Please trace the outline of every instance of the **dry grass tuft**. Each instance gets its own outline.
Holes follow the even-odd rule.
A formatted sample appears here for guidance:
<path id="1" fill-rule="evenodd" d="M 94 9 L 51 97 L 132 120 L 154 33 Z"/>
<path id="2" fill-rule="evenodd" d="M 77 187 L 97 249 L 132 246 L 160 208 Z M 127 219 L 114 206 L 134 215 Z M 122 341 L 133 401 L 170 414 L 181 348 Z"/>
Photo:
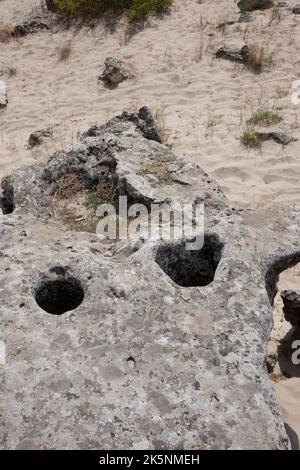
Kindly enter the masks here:
<path id="1" fill-rule="evenodd" d="M 249 127 L 250 128 L 246 128 L 244 132 L 240 138 L 240 142 L 246 147 L 251 148 L 260 148 L 262 144 L 262 140 L 261 139 L 253 128 Z"/>
<path id="2" fill-rule="evenodd" d="M 274 52 L 272 52 L 264 45 L 259 46 L 255 44 L 250 47 L 250 51 L 249 55 L 247 59 L 246 66 L 254 73 L 258 74 L 267 69 L 270 69 L 274 62 Z"/>
<path id="3" fill-rule="evenodd" d="M 9 26 L 10 25 L 4 24 L 0 19 L 0 43 L 5 43 L 9 41 L 12 37 L 13 31 L 13 27 Z"/>
<path id="4" fill-rule="evenodd" d="M 61 45 L 57 48 L 57 51 L 60 63 L 62 61 L 67 61 L 69 58 L 72 52 L 72 45 L 70 41 L 67 42 Z"/>

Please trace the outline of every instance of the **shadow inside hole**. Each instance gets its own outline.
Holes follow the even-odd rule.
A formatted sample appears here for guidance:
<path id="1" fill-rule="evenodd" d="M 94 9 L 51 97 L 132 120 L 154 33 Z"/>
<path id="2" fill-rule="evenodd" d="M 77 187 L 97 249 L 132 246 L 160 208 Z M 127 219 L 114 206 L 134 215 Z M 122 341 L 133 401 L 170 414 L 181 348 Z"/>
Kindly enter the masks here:
<path id="1" fill-rule="evenodd" d="M 185 241 L 175 245 L 164 245 L 159 247 L 157 251 L 155 261 L 166 274 L 178 285 L 184 287 L 197 287 L 206 286 L 213 282 L 216 270 L 220 261 L 222 254 L 223 245 L 215 235 L 206 235 L 204 239 L 204 246 L 199 250 L 187 250 Z"/>
<path id="2" fill-rule="evenodd" d="M 35 293 L 35 299 L 39 307 L 48 313 L 56 315 L 60 315 L 68 311 L 74 310 L 81 304 L 84 299 L 84 291 L 80 282 L 76 279 L 71 277 L 69 278 L 43 281 L 37 289 Z"/>
<path id="3" fill-rule="evenodd" d="M 2 211 L 3 215 L 7 215 L 13 213 L 15 209 L 14 198 L 14 189 L 12 185 L 4 183 L 4 185 L 2 197 L 0 197 L 0 208 Z M 2 185 L 3 187 L 3 183 L 2 181 Z"/>

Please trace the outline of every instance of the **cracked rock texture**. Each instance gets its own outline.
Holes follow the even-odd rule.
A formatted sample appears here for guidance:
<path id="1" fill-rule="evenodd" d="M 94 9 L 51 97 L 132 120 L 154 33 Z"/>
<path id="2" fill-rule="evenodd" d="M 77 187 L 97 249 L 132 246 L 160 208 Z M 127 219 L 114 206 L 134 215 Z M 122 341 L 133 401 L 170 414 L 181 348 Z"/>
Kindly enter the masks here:
<path id="1" fill-rule="evenodd" d="M 120 83 L 129 78 L 129 72 L 126 70 L 125 65 L 122 61 L 114 57 L 107 57 L 105 61 L 105 68 L 102 74 L 99 78 L 104 84 L 107 87 L 111 89 L 116 88 Z"/>
<path id="2" fill-rule="evenodd" d="M 91 130 L 68 152 L 56 152 L 47 163 L 19 169 L 3 180 L 0 254 L 1 340 L 6 344 L 6 365 L 1 368 L 1 417 L 0 440 L 2 449 L 154 449 L 288 449 L 289 445 L 280 410 L 266 367 L 267 344 L 273 324 L 271 304 L 274 299 L 279 272 L 299 262 L 300 212 L 275 205 L 254 212 L 238 210 L 229 204 L 215 181 L 197 165 L 186 160 L 158 142 L 146 138 L 147 124 L 140 116 L 124 113 L 105 125 Z M 117 181 L 119 193 L 127 195 L 133 202 L 205 202 L 205 251 L 193 253 L 189 273 L 182 269 L 187 258 L 183 243 L 148 240 L 138 235 L 136 239 L 104 243 L 92 232 L 74 230 L 56 218 L 54 199 L 61 185 L 71 175 L 75 175 L 86 192 L 109 181 Z M 190 284 L 209 271 L 209 277 L 199 286 L 183 287 Z M 75 303 L 78 307 L 60 315 L 62 309 L 74 307 Z M 63 297 L 53 286 L 63 289 L 67 284 Z"/>

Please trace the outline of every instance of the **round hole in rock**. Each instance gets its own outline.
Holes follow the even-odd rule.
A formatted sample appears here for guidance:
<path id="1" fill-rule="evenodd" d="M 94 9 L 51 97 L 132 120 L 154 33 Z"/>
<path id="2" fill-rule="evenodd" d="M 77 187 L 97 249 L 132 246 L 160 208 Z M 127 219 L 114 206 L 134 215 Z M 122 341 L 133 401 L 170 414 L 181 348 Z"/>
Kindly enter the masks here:
<path id="1" fill-rule="evenodd" d="M 196 287 L 209 285 L 214 279 L 216 270 L 221 258 L 223 246 L 216 235 L 206 235 L 203 247 L 199 250 L 187 250 L 185 242 L 175 245 L 164 245 L 158 248 L 155 260 L 162 270 L 177 284 L 183 287 Z"/>
<path id="2" fill-rule="evenodd" d="M 56 315 L 60 315 L 68 311 L 76 309 L 82 302 L 84 298 L 84 292 L 80 282 L 76 279 L 71 277 L 69 278 L 43 281 L 35 292 L 35 299 L 40 308 L 41 308 L 48 313 Z"/>

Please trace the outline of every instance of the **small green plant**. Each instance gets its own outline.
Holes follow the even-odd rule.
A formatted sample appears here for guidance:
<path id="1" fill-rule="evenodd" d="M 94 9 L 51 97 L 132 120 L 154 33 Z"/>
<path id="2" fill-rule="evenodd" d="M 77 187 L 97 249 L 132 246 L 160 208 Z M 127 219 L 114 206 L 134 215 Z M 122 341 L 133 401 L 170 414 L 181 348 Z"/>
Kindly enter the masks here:
<path id="1" fill-rule="evenodd" d="M 247 120 L 247 124 L 251 126 L 261 126 L 265 127 L 273 125 L 280 123 L 283 119 L 283 117 L 275 110 L 261 110 L 263 111 L 258 111 L 256 112 Z"/>
<path id="2" fill-rule="evenodd" d="M 99 205 L 99 199 L 97 194 L 95 193 L 91 193 L 86 196 L 85 206 L 89 209 L 96 209 Z"/>
<path id="3" fill-rule="evenodd" d="M 246 128 L 244 132 L 240 138 L 240 142 L 245 146 L 251 148 L 257 148 L 261 147 L 262 141 L 262 140 L 257 133 L 253 129 L 249 128 Z"/>
<path id="4" fill-rule="evenodd" d="M 209 115 L 206 124 L 207 129 L 208 129 L 212 128 L 216 126 L 220 123 L 221 119 L 222 116 L 219 116 Z"/>

